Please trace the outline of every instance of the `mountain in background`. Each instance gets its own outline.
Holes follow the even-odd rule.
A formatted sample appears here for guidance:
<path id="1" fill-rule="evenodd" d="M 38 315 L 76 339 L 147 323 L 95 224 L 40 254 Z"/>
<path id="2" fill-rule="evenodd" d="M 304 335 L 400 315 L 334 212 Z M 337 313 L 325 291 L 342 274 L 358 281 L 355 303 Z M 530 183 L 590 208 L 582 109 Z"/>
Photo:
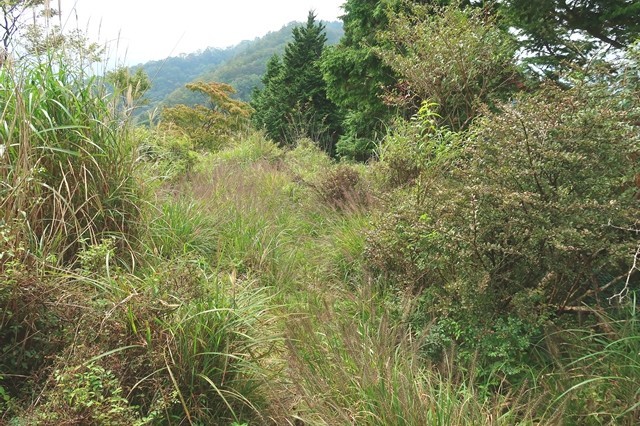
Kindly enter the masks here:
<path id="1" fill-rule="evenodd" d="M 253 89 L 261 86 L 261 78 L 265 71 L 268 60 L 275 54 L 281 55 L 284 51 L 286 44 L 291 40 L 293 28 L 302 24 L 293 21 L 276 31 L 250 41 L 244 41 L 235 46 L 224 49 L 210 48 L 190 54 L 186 54 L 157 61 L 152 61 L 136 66 L 133 70 L 142 67 L 153 83 L 145 96 L 149 103 L 137 109 L 137 116 L 160 107 L 179 104 L 194 105 L 205 102 L 205 98 L 186 89 L 185 85 L 191 81 L 220 82 L 230 84 L 235 88 L 237 98 L 248 102 Z M 327 45 L 336 44 L 343 35 L 342 22 L 322 22 L 326 25 Z"/>

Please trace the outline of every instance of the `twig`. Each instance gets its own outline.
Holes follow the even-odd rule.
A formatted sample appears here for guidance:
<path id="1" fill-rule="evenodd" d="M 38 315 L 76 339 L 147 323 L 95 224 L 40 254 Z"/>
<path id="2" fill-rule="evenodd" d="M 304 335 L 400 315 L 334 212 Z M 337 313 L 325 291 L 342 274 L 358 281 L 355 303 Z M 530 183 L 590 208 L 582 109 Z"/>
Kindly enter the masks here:
<path id="1" fill-rule="evenodd" d="M 627 274 L 627 275 L 624 287 L 620 291 L 609 298 L 609 303 L 613 298 L 618 298 L 618 303 L 621 303 L 624 298 L 626 297 L 629 292 L 629 285 L 632 274 L 636 271 L 640 270 L 637 265 L 640 254 L 640 243 L 635 253 L 632 266 Z"/>

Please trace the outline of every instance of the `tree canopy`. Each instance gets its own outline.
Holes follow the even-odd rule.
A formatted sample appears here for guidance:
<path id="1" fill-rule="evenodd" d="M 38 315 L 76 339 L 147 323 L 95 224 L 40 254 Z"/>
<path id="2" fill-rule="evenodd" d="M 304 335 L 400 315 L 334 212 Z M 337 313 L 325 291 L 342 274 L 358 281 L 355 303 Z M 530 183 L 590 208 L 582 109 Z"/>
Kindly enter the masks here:
<path id="1" fill-rule="evenodd" d="M 220 148 L 228 138 L 245 127 L 248 122 L 251 111 L 249 104 L 230 98 L 235 91 L 230 85 L 222 83 L 211 83 L 197 82 L 186 85 L 188 89 L 205 96 L 208 101 L 208 106 L 198 105 L 191 107 L 184 105 L 179 105 L 165 108 L 162 113 L 163 126 L 171 130 L 176 130 L 189 137 L 196 147 L 214 150 Z"/>
<path id="2" fill-rule="evenodd" d="M 339 130 L 339 118 L 336 106 L 327 98 L 326 87 L 320 67 L 320 63 L 327 39 L 324 25 L 316 21 L 315 13 L 310 12 L 306 24 L 293 29 L 293 39 L 286 47 L 281 61 L 276 55 L 271 59 L 267 67 L 267 71 L 263 79 L 264 89 L 255 91 L 252 104 L 256 112 L 253 117 L 255 125 L 266 130 L 268 136 L 281 144 L 291 144 L 301 137 L 308 137 L 314 140 L 327 152 L 333 151 Z"/>
<path id="3" fill-rule="evenodd" d="M 500 3 L 499 11 L 506 25 L 515 29 L 522 47 L 529 56 L 534 56 L 528 61 L 548 73 L 559 66 L 574 63 L 585 64 L 598 50 L 624 49 L 640 36 L 640 2 L 624 0 L 586 0 L 582 1 L 564 0 L 541 0 L 533 2 L 526 0 L 505 0 Z"/>

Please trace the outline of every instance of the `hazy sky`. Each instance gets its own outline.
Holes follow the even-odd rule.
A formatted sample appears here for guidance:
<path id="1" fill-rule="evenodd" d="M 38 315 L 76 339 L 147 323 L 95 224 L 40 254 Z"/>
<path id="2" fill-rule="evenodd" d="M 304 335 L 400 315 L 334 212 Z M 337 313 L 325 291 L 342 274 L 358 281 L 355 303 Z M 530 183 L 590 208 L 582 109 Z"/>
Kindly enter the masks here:
<path id="1" fill-rule="evenodd" d="M 181 0 L 177 1 L 159 0 L 61 0 L 62 15 L 68 28 L 78 27 L 87 31 L 92 39 L 108 43 L 109 55 L 131 64 L 187 53 L 208 47 L 227 47 L 279 29 L 290 21 L 305 21 L 309 10 L 314 9 L 321 20 L 337 20 L 342 13 L 341 6 L 345 0 Z M 52 0 L 52 6 L 58 1 Z"/>

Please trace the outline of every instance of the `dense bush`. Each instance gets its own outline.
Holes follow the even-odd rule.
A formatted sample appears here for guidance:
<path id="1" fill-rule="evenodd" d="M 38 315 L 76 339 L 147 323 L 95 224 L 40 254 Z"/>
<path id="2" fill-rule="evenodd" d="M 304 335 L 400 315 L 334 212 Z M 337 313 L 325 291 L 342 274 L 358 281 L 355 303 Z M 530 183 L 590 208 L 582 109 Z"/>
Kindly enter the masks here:
<path id="1" fill-rule="evenodd" d="M 638 172 L 637 156 L 640 140 L 631 118 L 637 106 L 621 108 L 623 96 L 615 96 L 605 86 L 580 84 L 568 90 L 548 87 L 532 96 L 520 96 L 494 113 L 487 112 L 462 138 L 462 144 L 454 156 L 445 148 L 451 140 L 434 137 L 438 132 L 416 138 L 422 146 L 420 157 L 433 159 L 426 162 L 411 159 L 419 170 L 415 185 L 399 194 L 389 212 L 378 219 L 379 230 L 371 235 L 367 253 L 371 266 L 387 281 L 421 296 L 413 314 L 415 325 L 425 326 L 437 317 L 437 332 L 472 348 L 488 348 L 483 353 L 494 361 L 513 361 L 531 342 L 508 342 L 526 335 L 533 340 L 547 319 L 563 313 L 574 313 L 583 310 L 583 303 L 597 308 L 617 299 L 612 297 L 625 292 L 627 274 L 637 246 L 637 224 L 638 204 L 634 179 Z M 494 336 L 501 345 L 508 345 L 507 352 L 495 351 Z"/>
<path id="2" fill-rule="evenodd" d="M 388 29 L 378 35 L 382 47 L 376 50 L 383 62 L 403 78 L 404 85 L 390 100 L 409 110 L 421 100 L 432 102 L 439 115 L 438 122 L 454 130 L 463 129 L 469 126 L 474 118 L 478 116 L 483 106 L 496 100 L 513 90 L 517 75 L 514 59 L 516 46 L 511 37 L 499 28 L 495 19 L 483 9 L 471 7 L 460 9 L 460 2 L 453 2 L 448 7 L 412 5 L 408 12 L 390 14 Z"/>

